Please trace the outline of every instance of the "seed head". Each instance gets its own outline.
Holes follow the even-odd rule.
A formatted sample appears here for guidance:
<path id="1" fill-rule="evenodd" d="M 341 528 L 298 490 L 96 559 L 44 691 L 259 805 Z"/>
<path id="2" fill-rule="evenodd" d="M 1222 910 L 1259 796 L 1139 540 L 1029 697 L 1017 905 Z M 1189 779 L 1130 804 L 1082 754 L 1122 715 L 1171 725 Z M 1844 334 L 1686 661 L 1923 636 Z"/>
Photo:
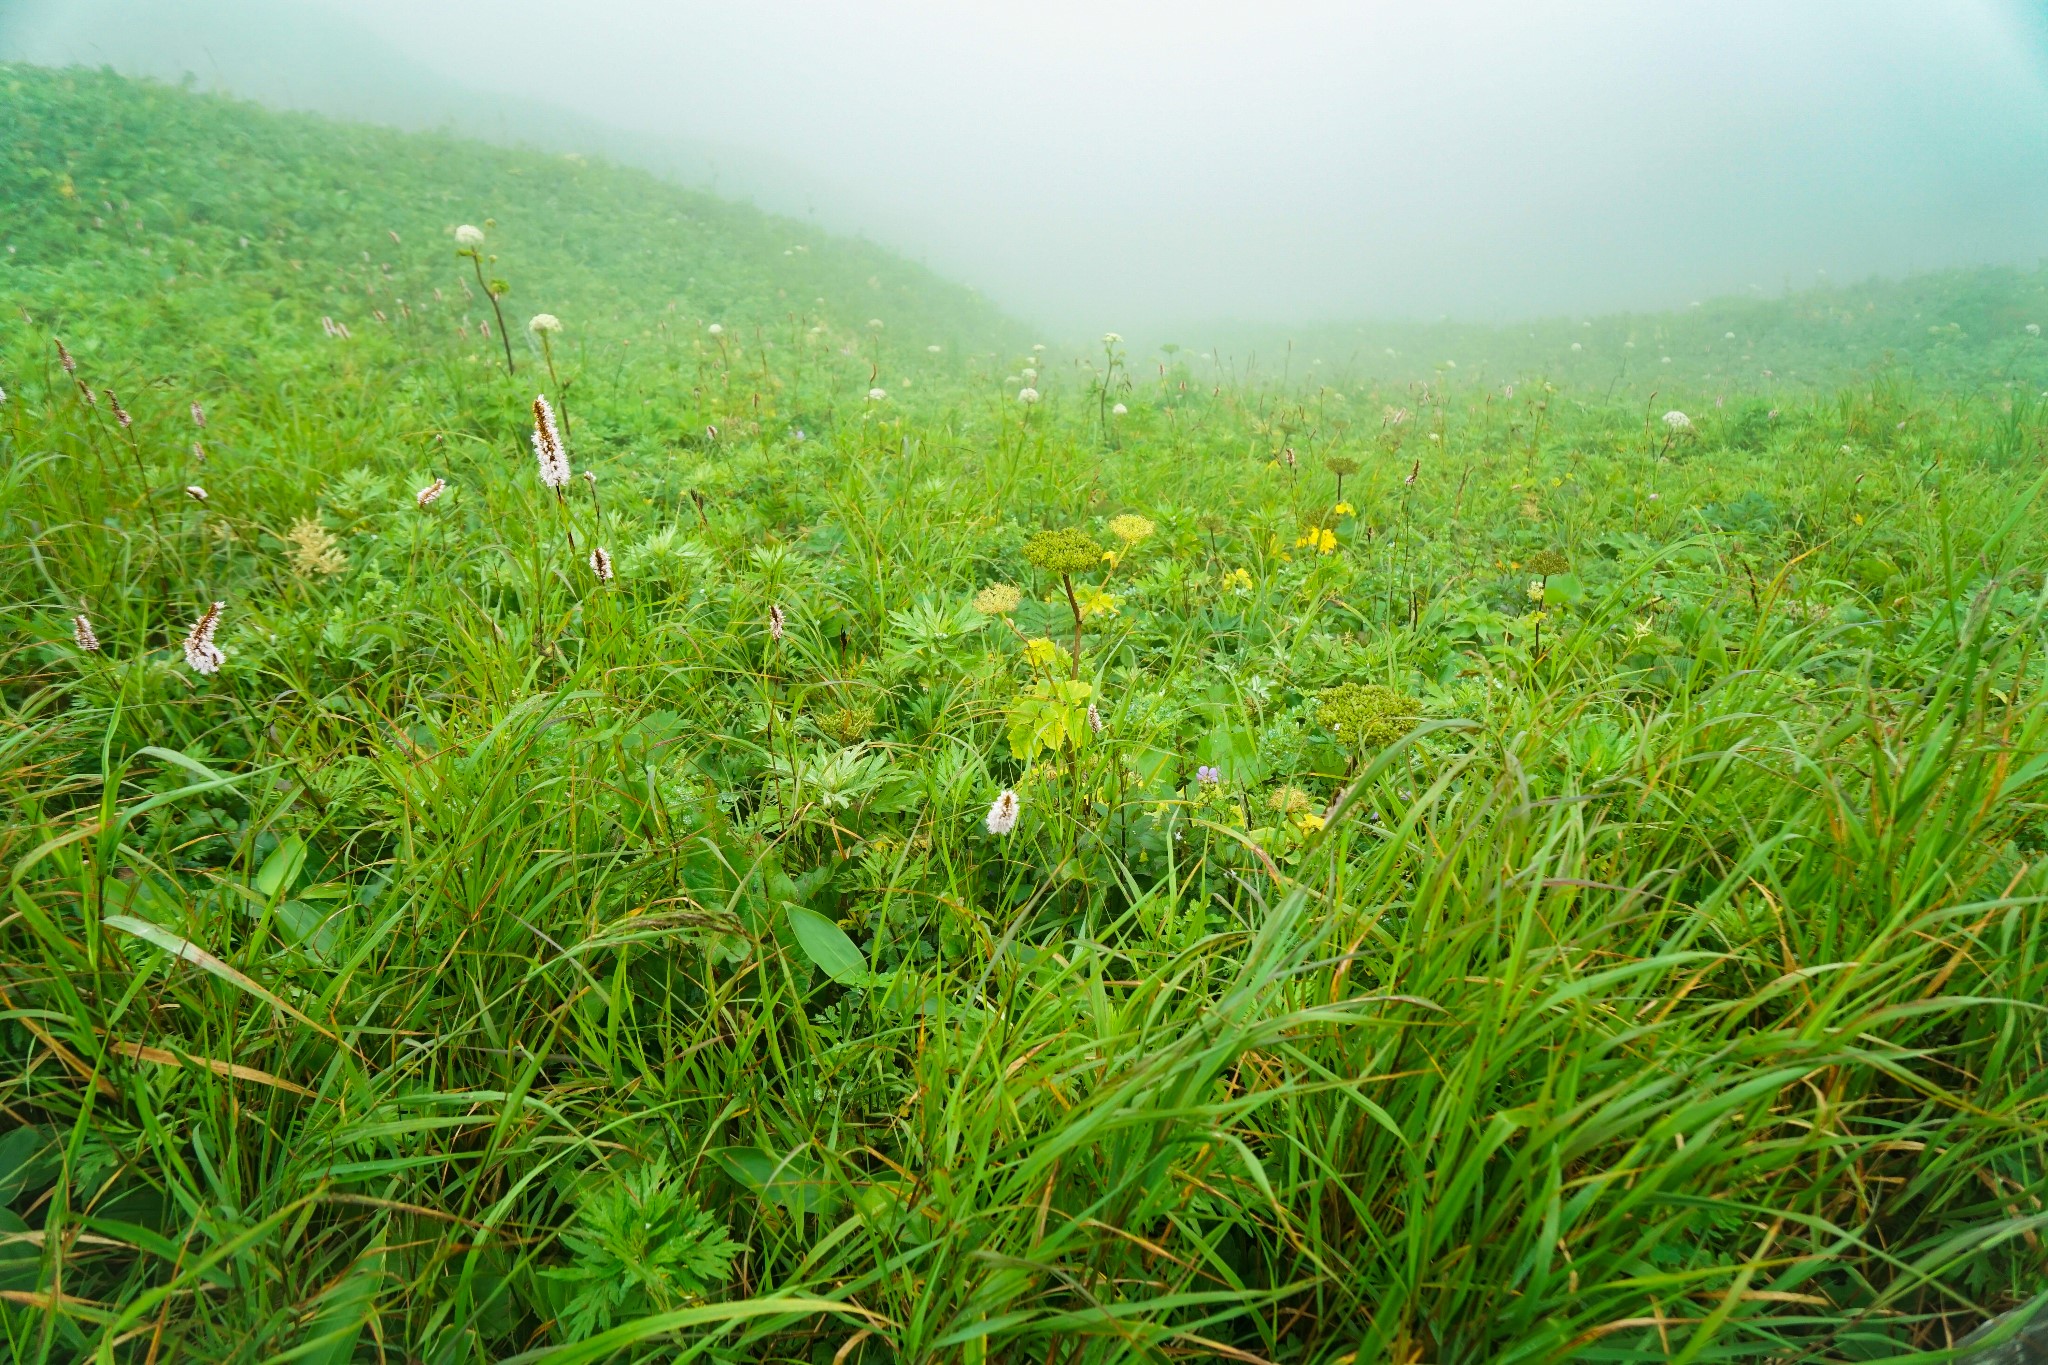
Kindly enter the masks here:
<path id="1" fill-rule="evenodd" d="M 1074 528 L 1040 531 L 1025 543 L 1022 553 L 1026 561 L 1042 571 L 1055 574 L 1076 574 L 1098 567 L 1102 561 L 1103 547 L 1086 533 Z"/>
<path id="2" fill-rule="evenodd" d="M 443 495 L 449 486 L 443 477 L 436 477 L 432 482 L 418 490 L 416 494 L 416 505 L 422 510 L 427 509 Z"/>
<path id="3" fill-rule="evenodd" d="M 190 415 L 195 427 L 202 429 L 206 428 L 206 419 L 204 411 L 200 403 L 193 401 L 190 406 Z"/>
<path id="4" fill-rule="evenodd" d="M 1017 609 L 1023 599 L 1020 590 L 1010 585 L 996 584 L 986 587 L 976 594 L 972 602 L 974 609 L 984 615 L 993 616 L 1006 616 Z"/>
<path id="5" fill-rule="evenodd" d="M 74 617 L 74 638 L 77 648 L 83 652 L 94 653 L 99 652 L 101 648 L 100 642 L 87 615 L 81 612 Z"/>
<path id="6" fill-rule="evenodd" d="M 1020 814 L 1021 804 L 1016 792 L 1006 787 L 994 801 L 988 811 L 985 822 L 988 832 L 995 836 L 1008 836 L 1015 828 Z"/>
<path id="7" fill-rule="evenodd" d="M 485 236 L 482 230 L 472 225 L 466 224 L 455 227 L 454 238 L 460 248 L 474 249 L 483 245 Z"/>
<path id="8" fill-rule="evenodd" d="M 66 374 L 74 374 L 76 370 L 76 361 L 60 339 L 52 338 L 62 367 Z"/>
<path id="9" fill-rule="evenodd" d="M 537 395 L 533 407 L 535 425 L 532 440 L 538 464 L 540 479 L 547 488 L 559 490 L 567 485 L 571 477 L 570 462 L 562 445 L 552 409 L 544 395 Z"/>
<path id="10" fill-rule="evenodd" d="M 589 558 L 591 570 L 600 583 L 609 583 L 615 578 L 612 559 L 607 550 L 601 545 L 593 548 Z"/>
<path id="11" fill-rule="evenodd" d="M 183 643 L 184 656 L 189 667 L 198 674 L 209 675 L 217 673 L 225 658 L 225 652 L 215 643 L 214 636 L 225 606 L 223 601 L 215 601 L 210 608 L 194 625 Z"/>
<path id="12" fill-rule="evenodd" d="M 1530 572 L 1545 577 L 1570 572 L 1570 562 L 1564 554 L 1554 549 L 1544 549 L 1531 556 L 1526 565 Z"/>
<path id="13" fill-rule="evenodd" d="M 528 325 L 531 333 L 538 337 L 559 334 L 562 330 L 562 324 L 556 316 L 548 313 L 538 313 L 531 318 Z"/>
<path id="14" fill-rule="evenodd" d="M 1359 462 L 1349 457 L 1339 456 L 1333 456 L 1325 461 L 1326 468 L 1335 475 L 1341 478 L 1356 474 L 1360 468 Z"/>

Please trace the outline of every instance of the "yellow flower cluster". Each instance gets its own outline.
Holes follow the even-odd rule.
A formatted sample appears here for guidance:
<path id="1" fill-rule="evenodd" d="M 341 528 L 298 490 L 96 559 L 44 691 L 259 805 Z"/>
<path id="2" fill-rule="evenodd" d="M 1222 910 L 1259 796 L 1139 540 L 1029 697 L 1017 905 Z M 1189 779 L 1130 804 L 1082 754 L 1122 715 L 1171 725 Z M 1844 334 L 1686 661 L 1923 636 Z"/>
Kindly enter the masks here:
<path id="1" fill-rule="evenodd" d="M 1134 545 L 1150 537 L 1155 531 L 1155 523 L 1139 515 L 1125 513 L 1112 518 L 1106 525 L 1113 536 L 1127 545 Z"/>
<path id="2" fill-rule="evenodd" d="M 1253 581 L 1247 570 L 1241 567 L 1223 574 L 1221 581 L 1221 587 L 1226 590 L 1242 593 L 1249 593 L 1253 587 Z"/>
<path id="3" fill-rule="evenodd" d="M 1028 663 L 1035 667 L 1047 667 L 1057 662 L 1061 656 L 1060 647 L 1048 638 L 1039 637 L 1027 641 L 1025 647 L 1025 656 Z"/>
<path id="4" fill-rule="evenodd" d="M 1309 528 L 1295 543 L 1296 547 L 1307 547 L 1315 549 L 1317 553 L 1326 555 L 1335 551 L 1337 547 L 1337 538 L 1330 528 Z"/>
<path id="5" fill-rule="evenodd" d="M 1341 501 L 1334 506 L 1333 513 L 1337 516 L 1356 516 L 1356 510 L 1354 506 L 1347 501 Z"/>

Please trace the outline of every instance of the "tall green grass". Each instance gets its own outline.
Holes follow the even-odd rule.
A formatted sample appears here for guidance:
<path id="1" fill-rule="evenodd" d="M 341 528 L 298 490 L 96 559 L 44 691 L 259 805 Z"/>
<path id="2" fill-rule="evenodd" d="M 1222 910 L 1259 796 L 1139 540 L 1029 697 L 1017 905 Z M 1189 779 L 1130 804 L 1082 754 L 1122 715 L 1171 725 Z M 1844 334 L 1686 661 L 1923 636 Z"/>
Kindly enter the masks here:
<path id="1" fill-rule="evenodd" d="M 1030 352 L 962 297 L 935 290 L 911 311 L 785 307 L 779 223 L 738 229 L 728 260 L 765 243 L 760 274 L 702 264 L 659 230 L 549 245 L 549 214 L 625 215 L 669 191 L 607 172 L 537 204 L 542 159 L 280 119 L 109 79 L 8 69 L 8 101 L 38 120 L 4 164 L 19 220 L 1 365 L 5 587 L 0 1068 L 0 1332 L 21 1360 L 1549 1361 L 1934 1359 L 1984 1317 L 2039 1295 L 2044 1190 L 2040 416 L 2026 401 L 1879 380 L 1817 400 L 1694 410 L 1689 435 L 1575 387 L 1219 385 L 1181 361 Z M 437 219 L 484 220 L 517 291 L 561 314 L 575 482 L 565 503 L 540 488 L 526 438 L 539 354 L 506 380 Z M 1106 529 L 1124 511 L 1156 527 L 1084 584 L 1116 599 L 1085 622 L 1081 671 L 1102 722 L 1030 756 L 1028 639 L 1068 640 L 1068 599 L 1021 555 L 1038 528 Z M 1353 751 L 1317 721 L 1317 693 L 1344 681 L 1392 685 L 1421 703 L 1393 744 Z M 191 167 L 305 237 L 248 262 L 189 211 Z M 418 326 L 368 324 L 315 281 L 380 289 L 387 260 Z M 189 671 L 178 641 L 209 602 L 226 601 L 219 675 Z M 353 155 L 386 167 L 337 202 L 306 187 Z M 1021 586 L 1015 633 L 969 605 L 992 582 Z M 1017 832 L 993 837 L 982 816 L 1006 786 L 1023 800 Z M 389 221 L 400 233 L 360 279 L 364 232 Z M 423 209 L 403 188 L 438 179 L 466 193 Z M 188 133 L 178 159 L 140 162 L 163 128 Z M 595 542 L 619 564 L 603 586 L 583 561 Z M 1339 514 L 1329 455 L 1356 460 Z M 104 649 L 70 640 L 83 610 Z"/>

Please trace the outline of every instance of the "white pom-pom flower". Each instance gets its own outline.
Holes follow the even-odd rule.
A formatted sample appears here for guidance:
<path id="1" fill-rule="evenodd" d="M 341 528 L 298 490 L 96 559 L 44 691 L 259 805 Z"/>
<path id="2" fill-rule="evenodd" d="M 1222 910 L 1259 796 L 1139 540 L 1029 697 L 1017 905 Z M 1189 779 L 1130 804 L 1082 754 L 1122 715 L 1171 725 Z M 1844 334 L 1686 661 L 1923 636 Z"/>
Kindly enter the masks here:
<path id="1" fill-rule="evenodd" d="M 461 248 L 471 249 L 479 247 L 485 242 L 485 236 L 482 230 L 473 225 L 465 224 L 457 227 L 454 231 L 454 239 Z"/>
<path id="2" fill-rule="evenodd" d="M 1014 790 L 1005 788 L 989 808 L 985 822 L 988 833 L 997 836 L 1007 836 L 1016 828 L 1022 804 Z"/>

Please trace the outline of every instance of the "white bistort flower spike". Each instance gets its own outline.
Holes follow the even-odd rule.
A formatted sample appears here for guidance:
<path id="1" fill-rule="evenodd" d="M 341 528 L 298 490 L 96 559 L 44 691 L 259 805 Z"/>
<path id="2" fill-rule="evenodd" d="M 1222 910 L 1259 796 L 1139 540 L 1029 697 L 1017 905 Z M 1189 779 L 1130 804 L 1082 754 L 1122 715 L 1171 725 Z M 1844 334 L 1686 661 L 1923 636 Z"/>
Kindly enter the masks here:
<path id="1" fill-rule="evenodd" d="M 991 805 L 986 817 L 986 828 L 991 835 L 1007 836 L 1015 829 L 1020 813 L 1021 803 L 1015 791 L 1005 788 Z"/>
<path id="2" fill-rule="evenodd" d="M 605 547 L 599 546 L 593 548 L 589 558 L 590 566 L 594 575 L 600 583 L 608 583 L 614 580 L 614 570 L 611 557 Z"/>
<path id="3" fill-rule="evenodd" d="M 184 490 L 192 500 L 203 503 L 207 501 L 209 495 L 206 489 L 202 486 L 195 484 L 186 486 Z"/>
<path id="4" fill-rule="evenodd" d="M 537 395 L 533 405 L 535 424 L 532 441 L 538 464 L 541 481 L 549 489 L 560 490 L 569 483 L 572 471 L 560 438 L 552 409 L 544 395 Z"/>
<path id="5" fill-rule="evenodd" d="M 97 653 L 102 647 L 88 616 L 82 612 L 74 616 L 74 640 L 78 649 L 84 652 Z"/>
<path id="6" fill-rule="evenodd" d="M 215 643 L 214 636 L 225 605 L 224 601 L 215 601 L 210 608 L 195 624 L 183 643 L 184 656 L 189 667 L 198 674 L 209 675 L 217 673 L 225 658 L 225 652 Z"/>
<path id="7" fill-rule="evenodd" d="M 776 641 L 781 641 L 785 638 L 786 620 L 785 613 L 779 604 L 771 605 L 769 616 L 769 627 L 771 638 Z"/>
<path id="8" fill-rule="evenodd" d="M 428 508 L 444 494 L 448 487 L 445 478 L 436 477 L 433 481 L 416 492 L 416 505 L 423 510 Z"/>

